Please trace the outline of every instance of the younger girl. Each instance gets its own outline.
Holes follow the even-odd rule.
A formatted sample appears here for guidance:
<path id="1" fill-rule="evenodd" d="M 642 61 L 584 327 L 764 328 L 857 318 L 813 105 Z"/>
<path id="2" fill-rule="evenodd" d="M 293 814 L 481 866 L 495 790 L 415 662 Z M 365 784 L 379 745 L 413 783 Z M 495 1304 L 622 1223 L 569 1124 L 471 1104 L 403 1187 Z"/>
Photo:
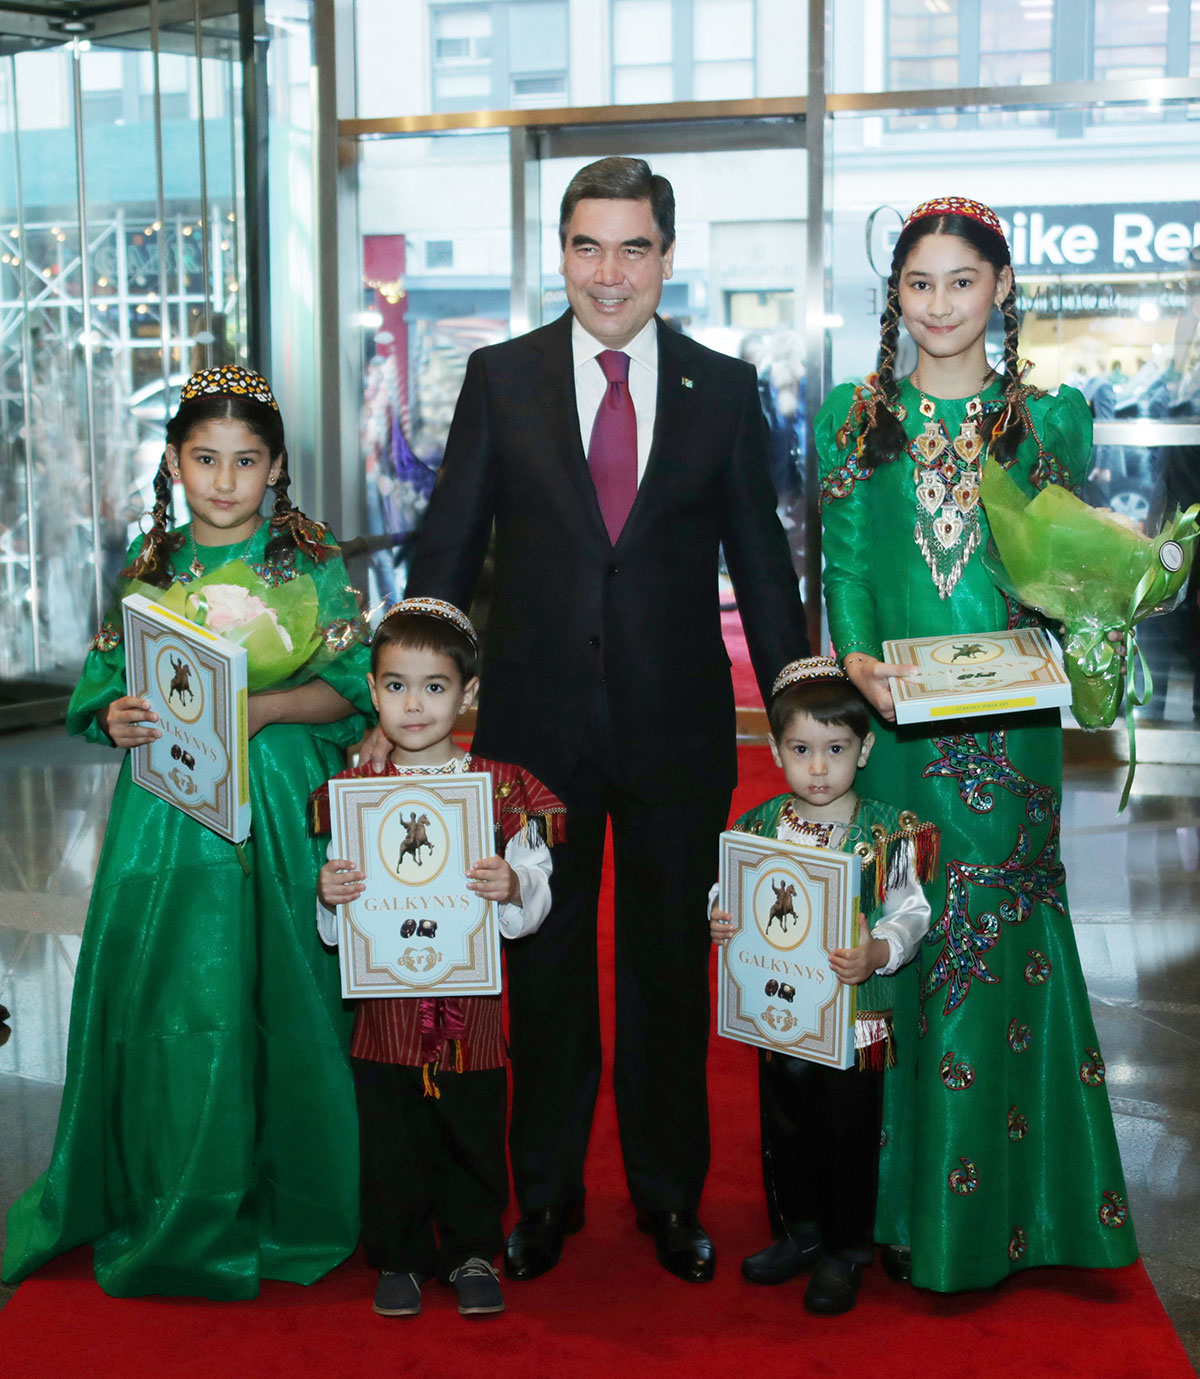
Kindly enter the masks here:
<path id="1" fill-rule="evenodd" d="M 981 563 L 989 532 L 977 490 L 985 456 L 998 458 L 1030 495 L 1048 483 L 1079 486 L 1091 451 L 1091 419 L 1084 398 L 1068 386 L 1048 394 L 1023 383 L 1010 255 L 996 214 L 978 202 L 952 197 L 926 202 L 910 215 L 896 244 L 883 315 L 879 372 L 861 385 L 835 388 L 818 415 L 828 608 L 833 639 L 850 677 L 881 716 L 875 751 L 863 774 L 863 793 L 902 800 L 941 830 L 941 868 L 928 890 L 934 921 L 920 953 L 920 1008 L 913 1012 L 916 1042 L 897 1036 L 900 1049 L 917 1048 L 916 1076 L 889 1076 L 876 1238 L 912 1247 L 912 1282 L 941 1291 L 980 1287 L 1032 1265 L 1116 1266 L 1132 1261 L 1137 1253 L 1098 1046 L 1071 927 L 1059 848 L 1062 753 L 1058 711 L 1001 715 L 897 728 L 887 676 L 916 668 L 881 665 L 881 641 L 913 635 L 978 634 L 1029 623 L 1031 616 L 996 590 Z M 999 305 L 1005 324 L 1003 371 L 990 369 L 984 349 L 989 316 Z M 892 375 L 901 318 L 918 349 L 918 366 L 904 381 Z"/>
<path id="2" fill-rule="evenodd" d="M 131 781 L 128 758 L 122 763 L 88 913 L 73 997 L 65 1090 L 51 1166 L 10 1210 L 3 1277 L 16 1282 L 51 1257 L 84 1242 L 93 1243 L 96 1278 L 111 1295 L 200 1294 L 214 1298 L 254 1297 L 263 1276 L 311 1283 L 350 1253 L 357 1239 L 355 1105 L 345 1052 L 349 1027 L 339 998 L 337 970 L 312 930 L 312 908 L 320 846 L 305 835 L 302 806 L 310 791 L 342 767 L 342 749 L 361 734 L 368 700 L 366 634 L 335 542 L 291 504 L 282 421 L 266 380 L 238 367 L 219 367 L 195 373 L 185 386 L 156 481 L 152 530 L 133 544 L 120 589 L 192 583 L 238 560 L 258 577 L 260 597 L 304 575 L 312 576 L 324 644 L 304 668 L 248 700 L 252 833 L 243 848 L 248 870 L 230 843 Z M 119 604 L 94 641 L 68 712 L 68 731 L 126 749 L 159 736 L 149 704 L 127 694 Z M 183 484 L 193 520 L 170 531 L 172 483 Z M 258 511 L 272 484 L 276 500 L 270 521 Z"/>

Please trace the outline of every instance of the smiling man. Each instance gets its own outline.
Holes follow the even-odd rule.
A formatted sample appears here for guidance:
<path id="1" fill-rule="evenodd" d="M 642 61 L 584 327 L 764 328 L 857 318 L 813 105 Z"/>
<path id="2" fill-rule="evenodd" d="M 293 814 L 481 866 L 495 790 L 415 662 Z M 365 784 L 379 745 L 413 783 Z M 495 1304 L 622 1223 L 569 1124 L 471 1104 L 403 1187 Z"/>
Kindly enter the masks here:
<path id="1" fill-rule="evenodd" d="M 709 1030 L 707 896 L 736 773 L 734 701 L 718 613 L 718 552 L 723 543 L 760 685 L 767 692 L 778 667 L 808 651 L 802 606 L 775 504 L 754 369 L 670 330 L 655 314 L 674 261 L 674 197 L 670 184 L 639 159 L 613 157 L 583 167 L 565 191 L 560 212 L 561 268 L 571 309 L 555 323 L 471 356 L 436 487 L 411 566 L 408 592 L 469 604 L 494 525 L 494 590 L 484 641 L 476 750 L 521 765 L 547 781 L 568 806 L 565 841 L 554 848 L 553 909 L 542 930 L 506 949 L 515 1091 L 510 1144 L 521 1217 L 508 1242 L 505 1269 L 514 1278 L 533 1278 L 557 1264 L 565 1235 L 583 1226 L 585 1159 L 601 1068 L 595 921 L 607 824 L 612 825 L 615 869 L 616 1023 L 614 1081 L 626 1175 L 640 1227 L 653 1235 L 662 1266 L 690 1282 L 711 1279 L 715 1253 L 696 1213 L 710 1156 L 704 1060 Z"/>

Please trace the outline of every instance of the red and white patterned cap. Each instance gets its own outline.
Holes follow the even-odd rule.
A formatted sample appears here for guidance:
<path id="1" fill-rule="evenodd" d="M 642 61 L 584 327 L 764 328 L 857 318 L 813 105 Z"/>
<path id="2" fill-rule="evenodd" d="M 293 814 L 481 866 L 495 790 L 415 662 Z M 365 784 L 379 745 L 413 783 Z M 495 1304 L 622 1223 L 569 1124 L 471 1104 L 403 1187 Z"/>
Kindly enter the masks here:
<path id="1" fill-rule="evenodd" d="M 916 221 L 933 216 L 955 215 L 978 221 L 1004 239 L 1003 228 L 994 211 L 984 204 L 968 198 L 953 196 L 932 198 L 922 203 L 911 212 L 903 224 L 905 228 Z"/>

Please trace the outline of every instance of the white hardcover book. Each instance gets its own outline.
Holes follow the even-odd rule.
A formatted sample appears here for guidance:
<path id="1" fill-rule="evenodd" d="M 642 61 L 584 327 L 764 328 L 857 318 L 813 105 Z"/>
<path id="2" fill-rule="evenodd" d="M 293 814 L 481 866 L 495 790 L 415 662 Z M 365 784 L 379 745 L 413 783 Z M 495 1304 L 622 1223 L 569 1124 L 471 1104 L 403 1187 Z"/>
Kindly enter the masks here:
<path id="1" fill-rule="evenodd" d="M 720 836 L 719 907 L 729 912 L 737 929 L 721 949 L 718 988 L 718 1033 L 725 1037 L 840 1069 L 852 1067 L 856 1056 L 854 1035 L 855 989 L 840 982 L 828 964 L 832 949 L 853 947 L 858 937 L 860 862 L 858 856 L 730 830 Z"/>
<path id="2" fill-rule="evenodd" d="M 248 771 L 247 705 L 247 653 L 243 648 L 183 618 L 142 595 L 132 594 L 122 599 L 128 693 L 148 700 L 159 717 L 160 739 L 131 749 L 131 768 L 134 781 L 234 843 L 245 841 L 251 826 Z"/>
<path id="3" fill-rule="evenodd" d="M 897 724 L 905 724 L 1070 705 L 1073 694 L 1057 647 L 1044 629 L 1036 627 L 981 634 L 972 633 L 890 640 L 883 642 L 883 658 L 887 663 L 915 664 L 921 668 L 919 677 L 890 677 Z"/>
<path id="4" fill-rule="evenodd" d="M 350 860 L 366 873 L 364 892 L 354 901 L 337 906 L 342 992 L 348 998 L 412 996 L 454 997 L 495 994 L 501 991 L 500 938 L 496 906 L 468 888 L 466 873 L 470 866 L 495 852 L 491 773 L 467 773 L 448 776 L 430 775 L 332 780 L 329 786 L 332 855 Z"/>

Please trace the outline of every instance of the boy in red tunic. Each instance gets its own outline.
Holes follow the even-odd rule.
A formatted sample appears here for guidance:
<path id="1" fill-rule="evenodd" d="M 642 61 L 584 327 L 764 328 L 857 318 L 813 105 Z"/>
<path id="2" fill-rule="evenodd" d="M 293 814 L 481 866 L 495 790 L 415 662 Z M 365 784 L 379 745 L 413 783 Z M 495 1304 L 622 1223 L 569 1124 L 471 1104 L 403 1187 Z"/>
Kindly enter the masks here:
<path id="1" fill-rule="evenodd" d="M 451 999 L 410 997 L 361 1001 L 350 1046 L 360 1124 L 362 1232 L 366 1259 L 381 1274 L 373 1310 L 388 1317 L 419 1314 L 421 1283 L 433 1276 L 456 1289 L 460 1313 L 477 1318 L 504 1311 L 504 1302 L 492 1260 L 504 1244 L 501 1220 L 509 1192 L 504 1142 L 507 1089 L 500 995 Z M 468 872 L 470 889 L 497 904 L 500 932 L 510 941 L 536 931 L 549 911 L 550 844 L 561 829 L 565 806 L 523 768 L 473 757 L 456 746 L 451 735 L 457 715 L 473 703 L 477 688 L 475 631 L 462 611 L 441 600 L 413 597 L 393 606 L 374 636 L 369 684 L 382 729 L 393 745 L 384 775 L 491 772 L 498 854 L 478 861 Z M 364 875 L 350 860 L 331 858 L 319 872 L 319 927 L 326 942 L 337 942 L 332 909 L 362 894 Z M 314 832 L 329 832 L 328 786 L 312 796 Z M 375 775 L 369 763 L 341 773 L 338 779 Z"/>

